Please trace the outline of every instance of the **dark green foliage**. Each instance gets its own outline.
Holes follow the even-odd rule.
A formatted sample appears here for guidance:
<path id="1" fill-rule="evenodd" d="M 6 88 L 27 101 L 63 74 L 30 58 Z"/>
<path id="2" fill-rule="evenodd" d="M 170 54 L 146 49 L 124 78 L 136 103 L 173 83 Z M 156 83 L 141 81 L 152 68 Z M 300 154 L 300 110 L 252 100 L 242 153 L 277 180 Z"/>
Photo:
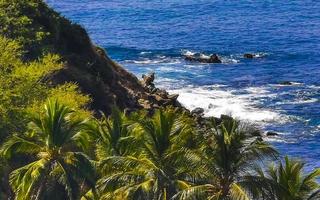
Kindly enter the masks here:
<path id="1" fill-rule="evenodd" d="M 200 157 L 193 151 L 184 147 L 184 136 L 192 133 L 193 127 L 187 124 L 190 119 L 183 115 L 177 115 L 175 109 L 170 109 L 164 110 L 159 110 L 150 118 L 142 116 L 131 121 L 133 128 L 131 127 L 129 134 L 122 136 L 120 140 L 123 141 L 130 137 L 135 146 L 127 149 L 125 154 L 121 155 L 117 154 L 104 154 L 104 157 L 99 156 L 100 168 L 104 170 L 104 175 L 99 181 L 97 186 L 102 198 L 157 199 L 168 199 L 174 196 L 182 196 L 177 192 L 189 188 L 192 184 L 192 180 L 199 175 L 195 164 L 200 161 Z M 119 166 L 114 169 L 110 166 Z M 109 129 L 111 134 L 113 129 Z"/>

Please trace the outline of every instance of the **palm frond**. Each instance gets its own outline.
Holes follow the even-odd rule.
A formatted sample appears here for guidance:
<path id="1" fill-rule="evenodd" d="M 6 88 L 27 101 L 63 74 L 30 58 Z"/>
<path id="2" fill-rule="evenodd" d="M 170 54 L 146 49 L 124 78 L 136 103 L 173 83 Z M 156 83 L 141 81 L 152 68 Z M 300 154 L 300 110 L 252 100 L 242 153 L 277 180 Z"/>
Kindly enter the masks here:
<path id="1" fill-rule="evenodd" d="M 230 195 L 233 200 L 250 200 L 250 199 L 246 191 L 239 185 L 235 183 L 233 183 L 232 185 L 231 183 L 230 191 Z"/>
<path id="2" fill-rule="evenodd" d="M 31 196 L 36 194 L 37 192 L 36 190 L 41 182 L 41 180 L 43 180 L 49 165 L 49 161 L 45 159 L 41 159 L 39 160 L 31 163 L 25 166 L 15 170 L 10 174 L 10 178 L 9 180 L 10 184 L 15 192 L 17 199 L 24 199 L 28 200 Z"/>
<path id="3" fill-rule="evenodd" d="M 35 141 L 23 138 L 17 135 L 14 135 L 11 137 L 1 146 L 0 151 L 3 156 L 7 158 L 10 158 L 12 155 L 20 153 L 25 154 L 33 154 L 38 152 L 41 150 L 42 146 L 41 146 Z"/>

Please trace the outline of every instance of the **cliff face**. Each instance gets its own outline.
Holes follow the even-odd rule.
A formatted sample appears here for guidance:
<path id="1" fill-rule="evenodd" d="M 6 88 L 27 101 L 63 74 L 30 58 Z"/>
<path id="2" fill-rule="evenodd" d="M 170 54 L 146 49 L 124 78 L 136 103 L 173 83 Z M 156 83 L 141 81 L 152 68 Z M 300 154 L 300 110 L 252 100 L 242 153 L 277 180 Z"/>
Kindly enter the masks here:
<path id="1" fill-rule="evenodd" d="M 0 1 L 0 34 L 19 41 L 24 45 L 26 53 L 24 59 L 29 60 L 36 59 L 44 53 L 54 53 L 60 55 L 64 64 L 64 68 L 54 74 L 50 78 L 52 84 L 60 84 L 66 82 L 76 82 L 84 93 L 88 94 L 92 97 L 93 101 L 89 108 L 96 110 L 101 110 L 109 114 L 111 105 L 116 105 L 122 108 L 136 109 L 144 107 L 151 108 L 154 106 L 177 104 L 175 98 L 168 98 L 168 94 L 161 90 L 151 92 L 148 88 L 143 86 L 137 78 L 107 56 L 104 50 L 97 46 L 93 45 L 86 31 L 80 26 L 69 21 L 50 8 L 41 0 L 8 0 L 6 1 Z"/>

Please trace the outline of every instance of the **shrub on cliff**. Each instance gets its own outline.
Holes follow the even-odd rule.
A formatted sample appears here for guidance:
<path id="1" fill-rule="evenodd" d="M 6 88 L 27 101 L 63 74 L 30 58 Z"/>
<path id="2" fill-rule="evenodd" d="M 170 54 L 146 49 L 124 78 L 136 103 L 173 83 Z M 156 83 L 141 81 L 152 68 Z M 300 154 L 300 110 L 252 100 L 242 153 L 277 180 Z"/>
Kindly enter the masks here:
<path id="1" fill-rule="evenodd" d="M 35 61 L 29 62 L 22 61 L 21 57 L 23 53 L 20 43 L 0 36 L 0 103 L 0 132 L 4 135 L 18 130 L 22 130 L 25 125 L 26 120 L 28 120 L 27 113 L 36 113 L 40 111 L 39 105 L 40 105 L 49 97 L 54 97 L 63 101 L 67 105 L 78 108 L 80 113 L 84 114 L 89 112 L 79 109 L 89 102 L 88 96 L 79 93 L 76 85 L 71 83 L 65 84 L 58 87 L 52 87 L 46 78 L 48 75 L 62 68 L 62 64 L 59 56 L 52 54 L 48 54 Z"/>

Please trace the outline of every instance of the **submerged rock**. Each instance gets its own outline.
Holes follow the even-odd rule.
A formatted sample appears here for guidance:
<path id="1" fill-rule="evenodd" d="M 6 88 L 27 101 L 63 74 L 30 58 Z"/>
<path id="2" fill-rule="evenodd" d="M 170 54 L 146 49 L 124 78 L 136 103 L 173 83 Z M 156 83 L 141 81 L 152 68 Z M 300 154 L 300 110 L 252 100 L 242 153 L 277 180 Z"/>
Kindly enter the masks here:
<path id="1" fill-rule="evenodd" d="M 282 81 L 278 83 L 281 85 L 293 85 L 293 83 L 289 81 Z"/>
<path id="2" fill-rule="evenodd" d="M 266 136 L 278 136 L 279 134 L 275 132 L 271 131 L 268 131 L 266 134 Z"/>

